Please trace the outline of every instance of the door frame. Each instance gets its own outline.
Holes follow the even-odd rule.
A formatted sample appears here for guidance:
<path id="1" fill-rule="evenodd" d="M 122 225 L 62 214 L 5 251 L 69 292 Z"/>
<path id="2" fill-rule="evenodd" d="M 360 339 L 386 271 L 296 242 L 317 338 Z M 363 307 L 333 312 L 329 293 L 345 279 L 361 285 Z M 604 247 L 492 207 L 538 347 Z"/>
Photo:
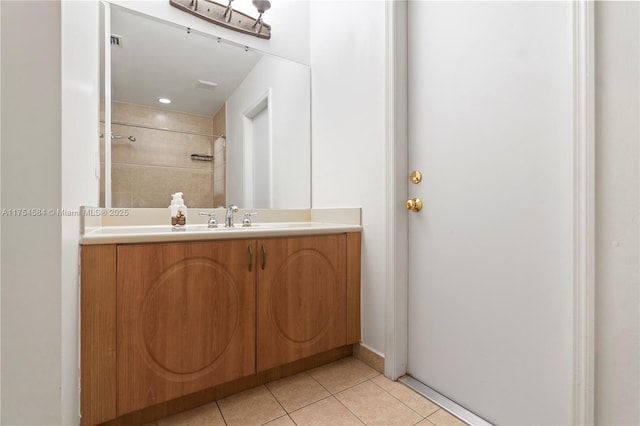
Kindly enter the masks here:
<path id="1" fill-rule="evenodd" d="M 573 197 L 572 237 L 573 335 L 573 354 L 574 368 L 572 417 L 574 425 L 594 425 L 594 325 L 595 315 L 594 298 L 595 276 L 595 168 L 594 109 L 594 6 L 592 2 L 581 0 L 572 3 L 568 26 L 573 38 L 572 67 L 573 73 L 572 104 Z M 386 150 L 387 155 L 386 172 L 387 181 L 386 194 L 386 285 L 385 376 L 395 380 L 406 373 L 408 350 L 408 217 L 404 202 L 407 198 L 408 151 L 407 24 L 407 0 L 386 0 L 386 12 Z"/>
<path id="2" fill-rule="evenodd" d="M 243 144 L 243 183 L 242 192 L 245 205 L 250 206 L 254 206 L 254 186 L 253 182 L 254 178 L 254 152 L 253 119 L 260 113 L 266 109 L 267 110 L 268 130 L 267 138 L 268 142 L 268 157 L 270 177 L 269 184 L 269 204 L 268 208 L 272 208 L 273 204 L 273 175 L 272 171 L 273 165 L 273 139 L 272 134 L 273 122 L 272 89 L 270 87 L 243 111 L 242 119 L 243 131 L 242 130 Z"/>

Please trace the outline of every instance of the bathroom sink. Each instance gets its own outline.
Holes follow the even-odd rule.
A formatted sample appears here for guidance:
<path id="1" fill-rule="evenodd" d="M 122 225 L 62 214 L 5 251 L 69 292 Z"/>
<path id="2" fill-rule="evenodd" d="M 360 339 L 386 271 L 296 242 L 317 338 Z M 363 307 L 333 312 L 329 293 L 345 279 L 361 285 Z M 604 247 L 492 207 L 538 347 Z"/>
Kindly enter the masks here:
<path id="1" fill-rule="evenodd" d="M 210 228 L 205 224 L 190 224 L 180 229 L 176 229 L 169 225 L 106 226 L 89 229 L 82 237 L 82 244 L 131 243 L 135 243 L 171 241 L 190 241 L 241 238 L 255 238 L 300 235 L 311 235 L 327 233 L 344 232 L 354 230 L 359 231 L 361 227 L 340 224 L 305 222 L 263 222 L 254 223 L 249 227 L 243 227 L 241 223 L 236 223 L 234 227 L 228 228 L 220 225 L 216 228 Z"/>
<path id="2" fill-rule="evenodd" d="M 210 228 L 205 224 L 188 225 L 183 228 L 174 228 L 168 225 L 132 226 L 121 226 L 105 227 L 100 230 L 101 234 L 143 234 L 174 233 L 186 232 L 187 233 L 200 233 L 221 232 L 240 231 L 263 230 L 304 227 L 305 222 L 273 222 L 269 223 L 254 223 L 249 227 L 244 227 L 240 224 L 236 224 L 231 229 L 220 225 L 216 228 Z"/>
<path id="3" fill-rule="evenodd" d="M 258 229 L 262 230 L 301 227 L 299 226 L 305 222 L 266 222 L 264 223 L 253 223 L 249 226 L 245 227 L 240 224 L 235 224 L 231 229 L 219 224 L 217 228 L 210 228 L 206 225 L 187 225 L 186 230 L 188 232 L 201 232 L 205 231 L 210 232 L 239 231 L 249 231 L 253 229 Z"/>
<path id="4" fill-rule="evenodd" d="M 243 229 L 246 229 L 254 228 L 265 229 L 282 228 L 299 226 L 300 222 L 272 222 L 268 223 L 254 223 L 249 227 Z"/>

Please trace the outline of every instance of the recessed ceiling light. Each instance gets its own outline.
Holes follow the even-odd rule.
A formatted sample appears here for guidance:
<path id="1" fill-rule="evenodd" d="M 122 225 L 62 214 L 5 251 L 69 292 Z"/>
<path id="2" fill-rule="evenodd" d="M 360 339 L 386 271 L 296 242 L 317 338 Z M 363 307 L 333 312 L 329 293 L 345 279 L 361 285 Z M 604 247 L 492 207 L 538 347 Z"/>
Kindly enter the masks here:
<path id="1" fill-rule="evenodd" d="M 160 103 L 167 104 L 171 103 L 171 100 L 167 98 L 158 98 L 158 100 Z"/>

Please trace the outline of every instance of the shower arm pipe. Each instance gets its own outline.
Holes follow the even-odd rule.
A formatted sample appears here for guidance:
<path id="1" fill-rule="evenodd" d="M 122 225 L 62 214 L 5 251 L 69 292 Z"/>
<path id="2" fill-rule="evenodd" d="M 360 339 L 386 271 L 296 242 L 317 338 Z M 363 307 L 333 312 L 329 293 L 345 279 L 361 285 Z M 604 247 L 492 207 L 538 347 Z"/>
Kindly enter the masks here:
<path id="1" fill-rule="evenodd" d="M 200 136 L 220 138 L 226 139 L 226 136 L 224 134 L 220 135 L 203 133 L 184 131 L 165 128 L 156 127 L 129 123 L 121 122 L 111 122 L 112 125 L 117 125 L 133 127 L 146 129 L 163 131 L 184 134 Z"/>

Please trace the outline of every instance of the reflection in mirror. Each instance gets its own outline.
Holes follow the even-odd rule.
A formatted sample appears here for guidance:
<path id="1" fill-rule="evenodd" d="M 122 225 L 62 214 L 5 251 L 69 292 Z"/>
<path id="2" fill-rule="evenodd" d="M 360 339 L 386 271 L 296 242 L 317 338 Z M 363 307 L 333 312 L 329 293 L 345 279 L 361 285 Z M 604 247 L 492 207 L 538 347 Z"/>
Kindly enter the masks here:
<path id="1" fill-rule="evenodd" d="M 172 193 L 183 192 L 188 207 L 213 207 L 233 203 L 245 208 L 310 208 L 310 68 L 297 63 L 251 50 L 110 4 L 111 64 L 111 137 L 101 137 L 102 182 L 100 204 L 104 205 L 105 193 L 110 190 L 113 207 L 167 207 Z M 104 142 L 111 142 L 111 188 L 104 185 L 105 167 Z"/>

